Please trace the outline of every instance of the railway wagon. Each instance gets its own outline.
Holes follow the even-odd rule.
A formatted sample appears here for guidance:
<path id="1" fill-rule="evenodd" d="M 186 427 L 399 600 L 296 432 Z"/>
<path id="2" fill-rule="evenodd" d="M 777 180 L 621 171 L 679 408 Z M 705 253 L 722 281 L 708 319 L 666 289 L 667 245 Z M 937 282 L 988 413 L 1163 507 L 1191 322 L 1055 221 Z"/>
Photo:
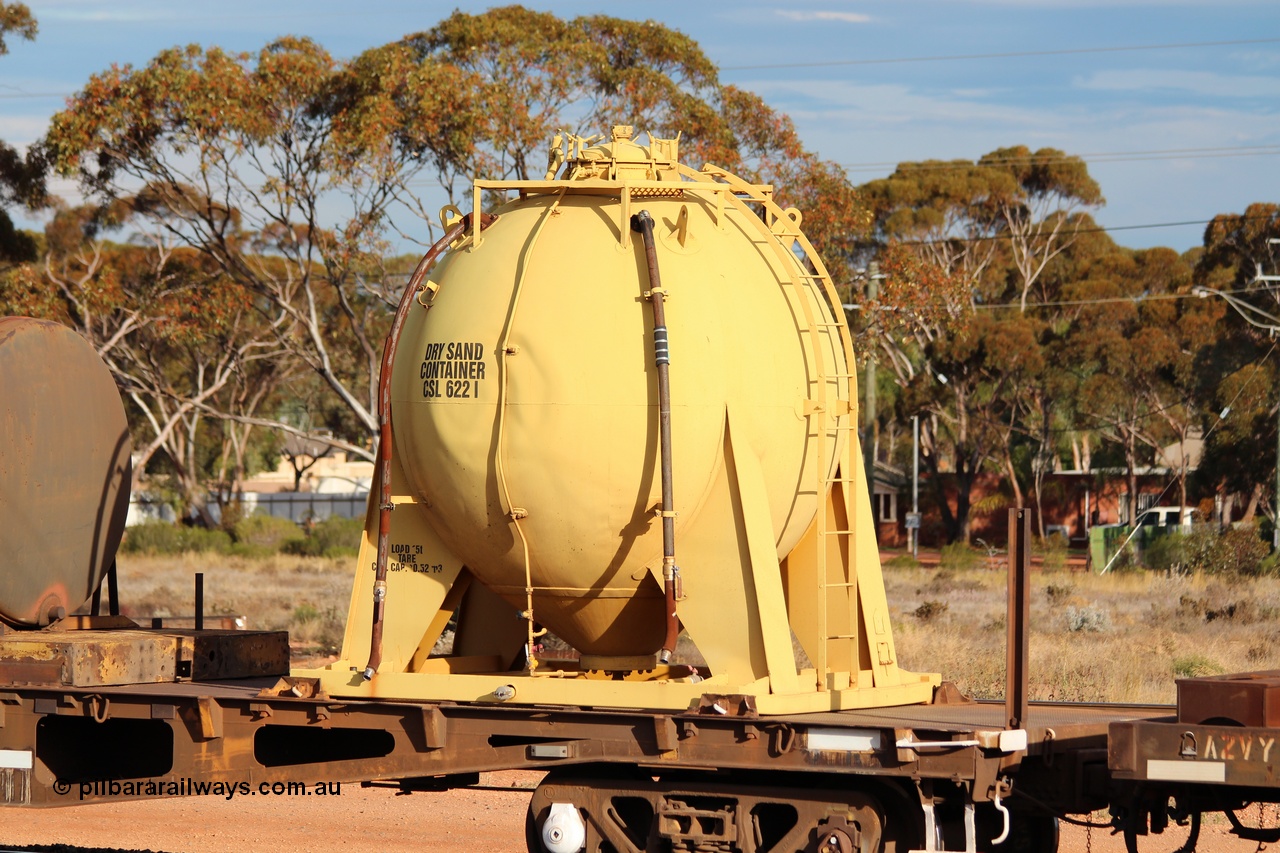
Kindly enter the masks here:
<path id="1" fill-rule="evenodd" d="M 1109 806 L 1130 844 L 1176 820 L 1274 797 L 1266 715 L 1235 715 L 1233 687 L 1189 685 L 1193 723 L 1165 708 L 1034 704 L 1026 700 L 1026 513 L 1010 513 L 1009 695 L 1005 703 L 972 703 L 937 675 L 900 668 L 878 558 L 861 450 L 852 339 L 830 277 L 803 232 L 801 211 L 779 206 L 771 190 L 710 165 L 696 171 L 680 163 L 678 139 L 638 140 L 623 126 L 606 139 L 558 136 L 544 181 L 476 182 L 471 214 L 442 210 L 443 237 L 419 263 L 392 321 L 381 368 L 378 459 L 340 659 L 324 668 L 291 671 L 282 632 L 143 629 L 121 615 L 113 574 L 130 476 L 128 430 L 110 375 L 87 344 L 57 325 L 23 318 L 1 319 L 0 548 L 0 793 L 8 806 L 59 806 L 69 785 L 95 799 L 161 797 L 194 780 L 235 783 L 395 780 L 408 791 L 468 785 L 487 769 L 546 770 L 530 801 L 526 843 L 532 852 L 1054 850 L 1058 819 Z M 1270 682 L 1256 675 L 1250 686 L 1263 707 Z"/>

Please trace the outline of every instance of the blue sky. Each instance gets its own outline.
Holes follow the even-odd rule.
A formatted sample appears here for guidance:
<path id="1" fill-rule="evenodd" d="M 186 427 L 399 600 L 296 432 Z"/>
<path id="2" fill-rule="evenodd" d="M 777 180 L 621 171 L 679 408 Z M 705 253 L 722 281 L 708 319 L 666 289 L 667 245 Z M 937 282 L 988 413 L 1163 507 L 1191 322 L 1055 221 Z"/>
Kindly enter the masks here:
<path id="1" fill-rule="evenodd" d="M 1144 2 L 1140 0 L 801 0 L 642 4 L 565 0 L 524 4 L 568 17 L 593 13 L 655 18 L 694 37 L 722 70 L 722 80 L 755 91 L 794 119 L 808 147 L 847 167 L 855 183 L 883 176 L 904 160 L 970 158 L 1010 145 L 1048 146 L 1084 156 L 1108 200 L 1096 217 L 1121 244 L 1136 247 L 1165 245 L 1184 250 L 1200 243 L 1204 225 L 1134 227 L 1205 220 L 1259 201 L 1280 202 L 1280 3 L 1275 0 L 1215 0 L 1211 2 Z M 384 0 L 359 9 L 349 0 L 229 0 L 201 5 L 150 0 L 27 0 L 41 25 L 35 43 L 10 40 L 10 55 L 0 58 L 0 138 L 19 146 L 39 137 L 65 96 L 112 63 L 142 65 L 165 47 L 190 43 L 253 51 L 282 33 L 310 36 L 341 58 L 428 27 L 457 8 L 478 13 L 493 3 Z"/>

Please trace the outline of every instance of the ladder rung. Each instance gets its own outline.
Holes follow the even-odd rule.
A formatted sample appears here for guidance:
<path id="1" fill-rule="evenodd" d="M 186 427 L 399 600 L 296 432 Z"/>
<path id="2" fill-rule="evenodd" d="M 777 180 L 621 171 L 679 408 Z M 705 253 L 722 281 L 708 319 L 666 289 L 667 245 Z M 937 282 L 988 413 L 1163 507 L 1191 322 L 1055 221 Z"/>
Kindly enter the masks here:
<path id="1" fill-rule="evenodd" d="M 840 634 L 836 635 L 830 635 L 825 638 L 829 640 L 834 639 L 856 639 L 860 635 L 854 634 Z"/>
<path id="2" fill-rule="evenodd" d="M 828 588 L 836 587 L 841 588 L 847 588 L 857 586 L 856 582 L 839 582 L 837 583 L 827 583 L 824 585 Z"/>
<path id="3" fill-rule="evenodd" d="M 855 535 L 857 531 L 851 530 L 826 530 L 819 533 L 822 535 Z"/>

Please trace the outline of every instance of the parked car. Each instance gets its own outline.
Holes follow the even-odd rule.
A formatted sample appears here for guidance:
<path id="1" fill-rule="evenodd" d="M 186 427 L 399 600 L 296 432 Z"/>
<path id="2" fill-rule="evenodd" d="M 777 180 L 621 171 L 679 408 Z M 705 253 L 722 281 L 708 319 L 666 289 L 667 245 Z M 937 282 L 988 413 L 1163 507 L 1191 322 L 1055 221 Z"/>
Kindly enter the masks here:
<path id="1" fill-rule="evenodd" d="M 1141 511 L 1138 516 L 1138 525 L 1143 526 L 1153 526 L 1166 527 L 1177 526 L 1185 530 L 1190 530 L 1198 510 L 1192 507 L 1164 506 L 1157 506 Z"/>

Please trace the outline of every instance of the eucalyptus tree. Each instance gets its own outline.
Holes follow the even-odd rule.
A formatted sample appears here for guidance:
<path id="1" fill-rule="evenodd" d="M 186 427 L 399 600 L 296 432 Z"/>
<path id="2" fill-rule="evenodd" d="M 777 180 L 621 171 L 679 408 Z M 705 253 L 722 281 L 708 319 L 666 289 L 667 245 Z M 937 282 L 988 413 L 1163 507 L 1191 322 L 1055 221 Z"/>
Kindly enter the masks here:
<path id="1" fill-rule="evenodd" d="M 922 444 L 925 464 L 935 474 L 947 471 L 956 488 L 956 513 L 952 518 L 941 477 L 933 477 L 950 539 L 967 537 L 970 494 L 977 475 L 985 468 L 1005 472 L 1017 506 L 1024 503 L 1022 478 L 1014 459 L 1014 445 L 1027 430 L 1028 417 L 1043 424 L 1051 420 L 1052 402 L 1044 396 L 1033 413 L 1028 393 L 1044 374 L 1044 318 L 1025 316 L 1035 287 L 1051 263 L 1069 248 L 1090 220 L 1082 211 L 1103 201 L 1082 160 L 1049 148 L 1037 151 L 1016 147 L 997 150 L 976 161 L 961 160 L 903 163 L 888 177 L 861 187 L 874 218 L 874 243 L 906 286 L 917 288 L 916 309 L 904 312 L 893 333 L 883 326 L 876 340 L 901 384 L 914 388 L 907 405 L 924 415 Z M 984 313 L 1013 304 L 1023 316 Z M 971 343 L 976 325 L 981 343 Z"/>
<path id="2" fill-rule="evenodd" d="M 1280 204 L 1255 202 L 1239 213 L 1216 215 L 1205 229 L 1203 249 L 1195 265 L 1195 280 L 1206 303 L 1218 304 L 1225 312 L 1219 339 L 1201 361 L 1207 375 L 1200 388 L 1204 405 L 1226 414 L 1207 437 L 1202 478 L 1208 487 L 1224 495 L 1243 494 L 1246 520 L 1252 520 L 1259 507 L 1267 509 L 1274 522 L 1278 422 L 1280 413 L 1276 379 L 1280 362 L 1273 328 L 1280 324 L 1280 263 Z M 1234 308 L 1225 308 L 1228 299 Z"/>
<path id="3" fill-rule="evenodd" d="M 142 230 L 195 250 L 245 295 L 278 347 L 319 378 L 350 415 L 352 432 L 341 437 L 354 452 L 370 457 L 377 430 L 376 391 L 380 344 L 402 279 L 385 266 L 394 239 L 430 243 L 435 235 L 430 203 L 464 194 L 475 178 L 529 178 L 544 174 L 548 141 L 556 130 L 636 123 L 662 134 L 684 129 L 687 153 L 746 170 L 748 179 L 795 178 L 793 195 L 818 201 L 819 247 L 836 256 L 857 215 L 850 192 L 819 197 L 823 187 L 840 185 L 843 174 L 803 149 L 790 123 L 751 94 L 718 84 L 714 67 L 691 39 L 659 24 L 592 15 L 570 20 L 512 5 L 479 14 L 455 13 L 433 28 L 339 61 L 309 39 L 284 36 L 251 55 L 195 45 L 164 51 L 143 67 L 118 67 L 95 75 L 54 119 L 40 151 L 60 173 L 78 176 L 89 195 L 104 207 L 127 201 Z"/>
<path id="4" fill-rule="evenodd" d="M 0 274 L 5 273 L 12 265 L 33 260 L 38 255 L 35 240 L 28 234 L 17 229 L 7 211 L 14 204 L 38 204 L 43 194 L 43 166 L 38 157 L 26 156 L 0 139 Z M 7 36 L 14 35 L 29 41 L 37 37 L 38 23 L 25 4 L 0 2 L 0 57 L 8 53 Z"/>
<path id="5" fill-rule="evenodd" d="M 1210 343 L 1222 308 L 1191 298 L 1191 267 L 1172 249 L 1127 250 L 1119 247 L 1092 260 L 1083 279 L 1067 290 L 1070 296 L 1083 304 L 1064 354 L 1077 365 L 1079 379 L 1074 407 L 1085 428 L 1092 428 L 1119 448 L 1124 461 L 1129 519 L 1137 519 L 1138 471 L 1156 462 L 1158 451 L 1175 441 L 1184 447 L 1203 422 L 1203 410 L 1195 404 L 1194 390 L 1202 349 Z M 1181 504 L 1186 502 L 1186 466 L 1175 474 Z"/>

